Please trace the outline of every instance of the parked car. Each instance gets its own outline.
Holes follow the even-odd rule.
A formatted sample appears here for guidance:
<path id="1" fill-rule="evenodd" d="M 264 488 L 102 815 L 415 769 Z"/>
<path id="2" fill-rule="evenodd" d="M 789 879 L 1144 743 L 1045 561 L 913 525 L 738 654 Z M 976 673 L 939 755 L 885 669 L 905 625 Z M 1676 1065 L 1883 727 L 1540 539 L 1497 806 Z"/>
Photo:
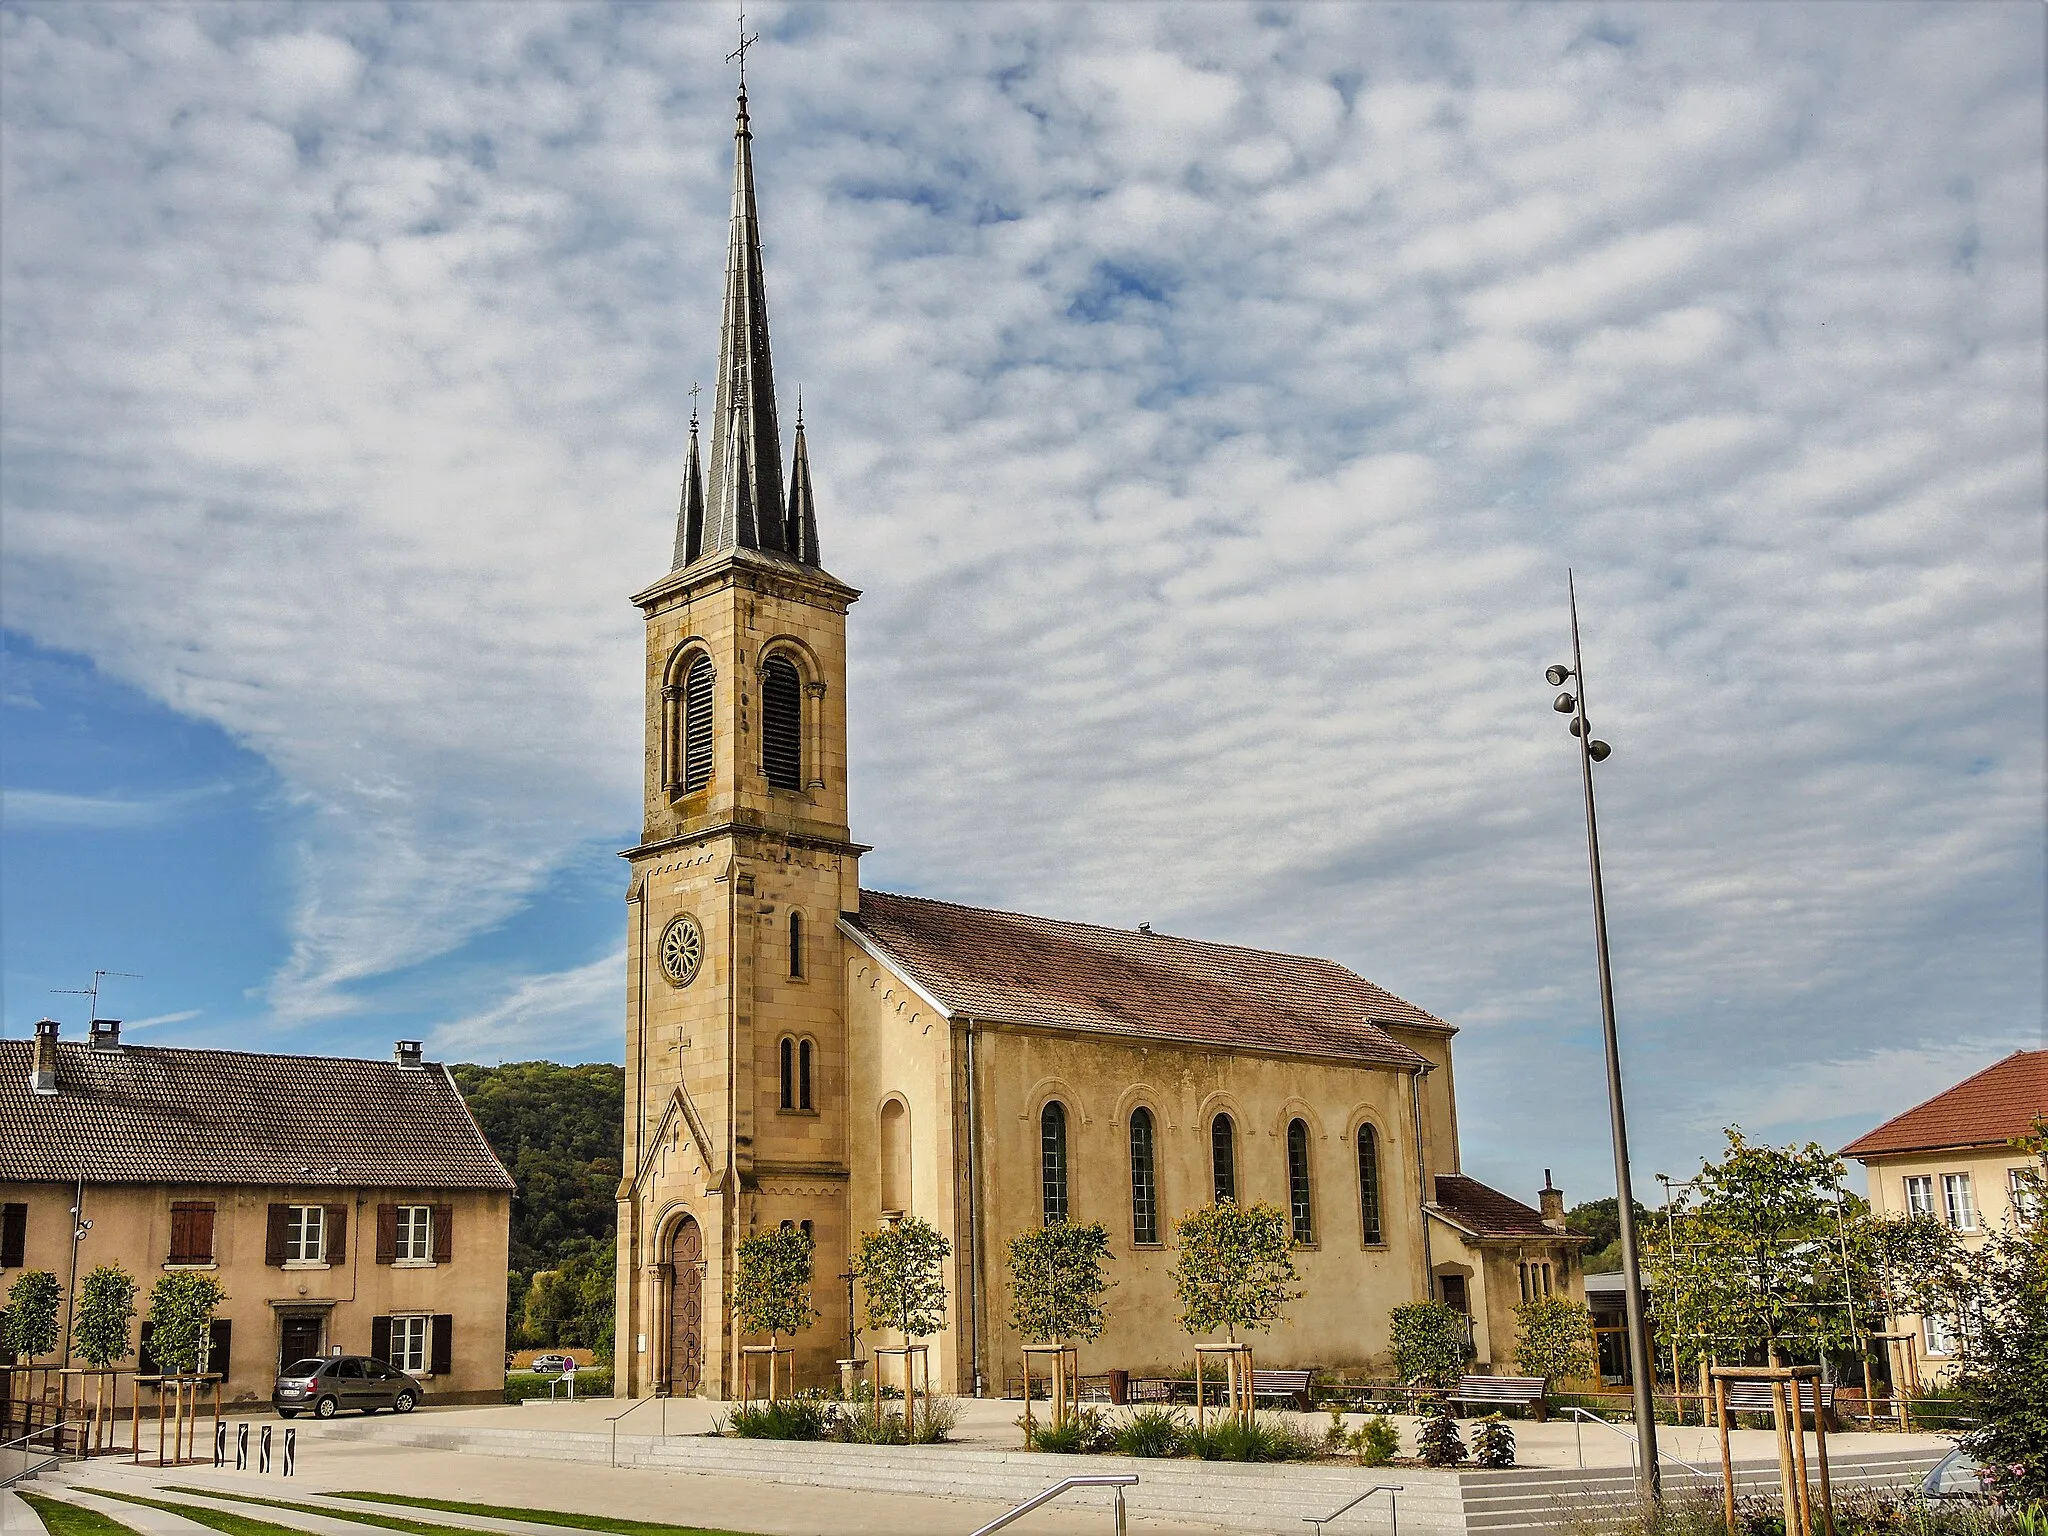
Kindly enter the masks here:
<path id="1" fill-rule="evenodd" d="M 571 1363 L 570 1358 L 562 1354 L 542 1354 L 534 1357 L 528 1368 L 533 1372 L 560 1371 L 566 1370 Z"/>
<path id="2" fill-rule="evenodd" d="M 1920 1486 L 1923 1496 L 1935 1499 L 1973 1498 L 1982 1496 L 1985 1492 L 1979 1464 L 1963 1450 L 1950 1451 L 1927 1475 Z"/>
<path id="3" fill-rule="evenodd" d="M 288 1366 L 275 1380 L 273 1406 L 281 1418 L 292 1418 L 307 1410 L 320 1419 L 330 1418 L 343 1409 L 354 1409 L 368 1415 L 387 1407 L 400 1414 L 409 1413 L 424 1397 L 423 1389 L 415 1378 L 382 1361 L 361 1355 L 303 1359 Z"/>

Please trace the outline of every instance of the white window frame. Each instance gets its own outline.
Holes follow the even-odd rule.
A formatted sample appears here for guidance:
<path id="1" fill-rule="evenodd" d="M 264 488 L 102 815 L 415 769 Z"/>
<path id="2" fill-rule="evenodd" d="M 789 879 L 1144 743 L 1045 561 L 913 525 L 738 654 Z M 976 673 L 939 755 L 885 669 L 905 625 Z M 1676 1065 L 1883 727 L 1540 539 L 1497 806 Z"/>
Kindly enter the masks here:
<path id="1" fill-rule="evenodd" d="M 427 1374 L 431 1359 L 431 1316 L 424 1314 L 394 1315 L 391 1319 L 390 1365 L 415 1376 Z"/>
<path id="2" fill-rule="evenodd" d="M 1954 1354 L 1956 1343 L 1955 1331 L 1946 1320 L 1935 1316 L 1922 1317 L 1922 1333 L 1925 1352 L 1930 1358 L 1946 1358 Z"/>
<path id="3" fill-rule="evenodd" d="M 1959 1233 L 1976 1233 L 1980 1227 L 1973 1196 L 1971 1177 L 1968 1173 L 1949 1173 L 1941 1176 L 1944 1213 L 1949 1225 Z"/>
<path id="4" fill-rule="evenodd" d="M 319 1264 L 325 1262 L 325 1207 L 317 1205 L 293 1205 L 288 1207 L 285 1237 L 284 1257 L 287 1264 Z"/>
<path id="5" fill-rule="evenodd" d="M 2030 1226 L 2039 1219 L 2042 1213 L 2042 1199 L 2040 1189 L 2032 1186 L 2029 1176 L 2032 1171 L 2031 1166 L 2009 1168 L 2008 1173 L 2008 1200 L 2016 1224 Z"/>
<path id="6" fill-rule="evenodd" d="M 433 1263 L 432 1208 L 428 1205 L 399 1205 L 397 1209 L 394 1261 L 399 1264 L 429 1264 Z"/>
<path id="7" fill-rule="evenodd" d="M 1903 1181 L 1908 1216 L 1933 1216 L 1937 1215 L 1934 1178 L 1930 1175 L 1908 1175 Z"/>

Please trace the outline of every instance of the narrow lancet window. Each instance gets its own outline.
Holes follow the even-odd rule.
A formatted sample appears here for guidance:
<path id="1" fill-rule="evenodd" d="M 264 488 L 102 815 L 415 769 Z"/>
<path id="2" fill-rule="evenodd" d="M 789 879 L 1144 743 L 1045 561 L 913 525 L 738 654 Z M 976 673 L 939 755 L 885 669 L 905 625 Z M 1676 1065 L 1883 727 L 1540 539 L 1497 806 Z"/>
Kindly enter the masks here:
<path id="1" fill-rule="evenodd" d="M 1383 1243 L 1381 1212 L 1380 1175 L 1376 1133 L 1370 1124 L 1362 1124 L 1357 1131 L 1357 1149 L 1363 1242 L 1369 1246 Z"/>
<path id="2" fill-rule="evenodd" d="M 786 657 L 772 657 L 763 668 L 763 771 L 771 787 L 789 790 L 802 790 L 802 680 L 794 665 Z"/>
<path id="3" fill-rule="evenodd" d="M 798 1044 L 798 1107 L 808 1112 L 815 1108 L 813 1093 L 813 1042 L 806 1038 Z"/>
<path id="4" fill-rule="evenodd" d="M 1293 1238 L 1296 1243 L 1308 1244 L 1314 1242 L 1309 1159 L 1309 1136 L 1305 1120 L 1295 1119 L 1289 1123 L 1287 1135 L 1290 1205 Z"/>
<path id="5" fill-rule="evenodd" d="M 1214 1118 L 1211 1126 L 1213 1190 L 1216 1203 L 1236 1200 L 1234 1125 L 1228 1113 L 1219 1113 Z"/>
<path id="6" fill-rule="evenodd" d="M 1066 1115 L 1062 1103 L 1053 1101 L 1046 1104 L 1041 1115 L 1041 1163 L 1044 1223 L 1048 1225 L 1065 1221 L 1068 1215 L 1068 1160 Z"/>
<path id="7" fill-rule="evenodd" d="M 794 1065 L 795 1043 L 790 1037 L 784 1037 L 780 1042 L 779 1050 L 780 1084 L 780 1108 L 788 1110 L 796 1107 L 794 1088 Z"/>
<path id="8" fill-rule="evenodd" d="M 1148 1109 L 1141 1107 L 1132 1112 L 1129 1129 L 1131 1166 L 1132 1231 L 1134 1243 L 1155 1245 L 1159 1240 L 1158 1212 L 1153 1117 Z"/>

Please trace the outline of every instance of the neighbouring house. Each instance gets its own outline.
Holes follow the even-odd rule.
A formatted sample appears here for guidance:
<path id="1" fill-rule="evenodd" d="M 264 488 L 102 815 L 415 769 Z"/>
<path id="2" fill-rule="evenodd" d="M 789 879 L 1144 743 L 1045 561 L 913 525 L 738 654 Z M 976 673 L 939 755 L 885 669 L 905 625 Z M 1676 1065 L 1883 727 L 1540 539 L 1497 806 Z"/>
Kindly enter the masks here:
<path id="1" fill-rule="evenodd" d="M 1932 1217 L 1947 1224 L 1966 1245 L 1975 1246 L 1999 1226 L 2031 1223 L 2040 1217 L 2039 1205 L 2022 1179 L 2030 1159 L 2011 1142 L 2029 1133 L 2038 1117 L 2048 1116 L 2048 1050 L 2014 1052 L 1962 1082 L 1909 1109 L 1848 1144 L 1840 1153 L 1865 1165 L 1871 1208 L 1879 1215 Z M 1907 1380 L 1944 1377 L 1955 1346 L 1954 1326 L 1946 1319 L 1903 1314 L 1887 1322 Z"/>
<path id="2" fill-rule="evenodd" d="M 806 431 L 799 417 L 787 459 L 777 420 L 749 122 L 743 93 L 737 114 L 726 288 L 708 455 L 690 424 L 671 568 L 633 598 L 644 618 L 643 833 L 628 859 L 625 1172 L 618 1189 L 617 1382 L 624 1393 L 734 1395 L 747 1339 L 734 1325 L 734 1254 L 748 1235 L 786 1225 L 814 1236 L 817 1322 L 795 1339 L 797 1380 L 819 1385 L 893 1335 L 856 1337 L 853 1293 L 840 1281 L 859 1235 L 910 1216 L 928 1221 L 951 1243 L 949 1326 L 930 1340 L 931 1381 L 941 1392 L 1002 1392 L 1021 1371 L 1002 1258 L 1007 1239 L 1042 1222 L 1101 1222 L 1111 1234 L 1109 1331 L 1084 1351 L 1083 1369 L 1187 1370 L 1191 1342 L 1177 1325 L 1171 1241 L 1176 1217 L 1213 1200 L 1273 1201 L 1290 1219 L 1303 1294 L 1255 1348 L 1262 1366 L 1386 1367 L 1392 1309 L 1437 1294 L 1468 1311 L 1487 1358 L 1512 1359 L 1514 1302 L 1534 1289 L 1580 1294 L 1577 1240 L 1562 1231 L 1562 1205 L 1536 1212 L 1462 1174 L 1449 1023 L 1333 961 L 1138 929 L 1097 926 L 864 889 L 848 812 L 847 612 L 861 594 L 824 569 Z"/>
<path id="3" fill-rule="evenodd" d="M 430 1402 L 482 1402 L 502 1399 L 511 1178 L 488 1145 L 445 1067 L 423 1060 L 418 1042 L 400 1042 L 390 1062 L 124 1044 L 116 1021 L 94 1021 L 87 1043 L 60 1042 L 58 1023 L 43 1020 L 31 1041 L 0 1041 L 0 1294 L 23 1267 L 48 1271 L 66 1283 L 73 1265 L 72 1207 L 81 1190 L 88 1230 L 77 1246 L 77 1272 L 116 1262 L 137 1278 L 141 1369 L 154 1369 L 142 1316 L 156 1278 L 179 1269 L 213 1273 L 227 1293 L 214 1328 L 208 1369 L 224 1373 L 231 1401 L 268 1400 L 280 1364 L 333 1352 L 371 1354 L 422 1377 Z"/>

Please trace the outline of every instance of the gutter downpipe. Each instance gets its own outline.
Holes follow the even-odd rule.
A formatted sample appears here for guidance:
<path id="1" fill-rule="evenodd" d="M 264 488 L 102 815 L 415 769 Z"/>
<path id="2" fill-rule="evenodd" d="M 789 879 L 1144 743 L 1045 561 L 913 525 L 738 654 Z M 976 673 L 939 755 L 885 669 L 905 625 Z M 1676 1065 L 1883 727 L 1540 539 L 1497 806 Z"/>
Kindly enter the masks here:
<path id="1" fill-rule="evenodd" d="M 1418 1192 L 1418 1210 L 1421 1227 L 1425 1299 L 1435 1300 L 1435 1289 L 1429 1224 L 1430 1216 L 1420 1102 L 1420 1082 L 1433 1068 L 1426 1063 L 1411 1073 L 1411 1101 L 1415 1142 Z"/>
<path id="2" fill-rule="evenodd" d="M 974 1018 L 964 1015 L 967 1117 L 968 1123 L 966 1171 L 968 1185 L 969 1263 L 970 1274 L 969 1301 L 970 1358 L 974 1397 L 984 1396 L 985 1384 L 982 1363 L 981 1317 L 982 1303 L 981 1225 L 977 1151 L 979 1135 L 978 1091 L 975 1048 L 977 1031 Z"/>

